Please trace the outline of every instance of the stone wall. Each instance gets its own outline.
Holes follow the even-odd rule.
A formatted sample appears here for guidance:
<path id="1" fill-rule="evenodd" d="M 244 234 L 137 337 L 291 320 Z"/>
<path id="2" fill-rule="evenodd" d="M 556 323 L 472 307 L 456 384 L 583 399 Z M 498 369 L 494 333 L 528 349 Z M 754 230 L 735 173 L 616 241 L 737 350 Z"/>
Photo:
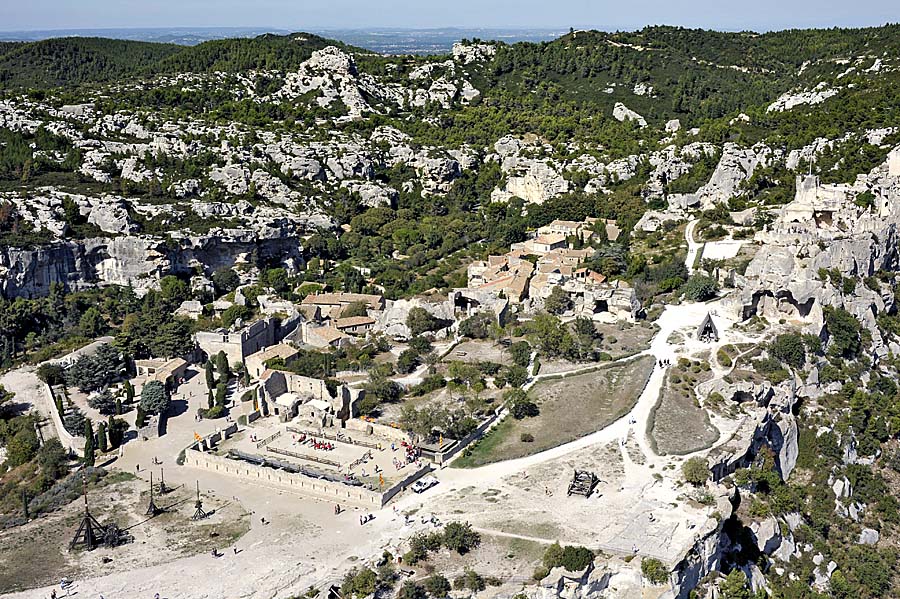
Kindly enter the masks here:
<path id="1" fill-rule="evenodd" d="M 56 407 L 53 391 L 49 385 L 42 383 L 42 390 L 48 402 L 48 411 L 58 438 L 63 447 L 73 452 L 79 456 L 83 456 L 85 441 L 84 436 L 74 436 L 68 433 L 64 426 Z"/>
<path id="2" fill-rule="evenodd" d="M 257 484 L 321 500 L 368 509 L 380 509 L 387 500 L 384 494 L 363 488 L 313 478 L 297 473 L 291 473 L 214 455 L 188 448 L 185 452 L 185 465 L 209 470 L 228 476 L 239 478 L 251 484 Z"/>
<path id="3" fill-rule="evenodd" d="M 409 434 L 399 428 L 395 428 L 381 424 L 367 421 L 358 418 L 354 418 L 346 421 L 346 428 L 355 431 L 362 432 L 368 435 L 385 439 L 389 442 L 411 442 Z"/>

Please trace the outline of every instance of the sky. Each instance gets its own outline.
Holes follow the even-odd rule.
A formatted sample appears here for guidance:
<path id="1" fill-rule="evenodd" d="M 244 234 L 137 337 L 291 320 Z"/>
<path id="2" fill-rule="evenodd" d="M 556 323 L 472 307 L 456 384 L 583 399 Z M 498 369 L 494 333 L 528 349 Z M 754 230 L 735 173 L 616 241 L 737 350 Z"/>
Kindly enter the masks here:
<path id="1" fill-rule="evenodd" d="M 653 24 L 666 24 L 724 30 L 774 30 L 787 28 L 871 26 L 900 21 L 900 3 L 896 0 L 740 0 L 399 0 L 0 0 L 0 30 L 13 31 L 44 29 L 188 27 L 256 27 L 294 30 L 329 29 L 476 27 L 507 28 L 588 28 L 604 30 L 630 30 Z"/>

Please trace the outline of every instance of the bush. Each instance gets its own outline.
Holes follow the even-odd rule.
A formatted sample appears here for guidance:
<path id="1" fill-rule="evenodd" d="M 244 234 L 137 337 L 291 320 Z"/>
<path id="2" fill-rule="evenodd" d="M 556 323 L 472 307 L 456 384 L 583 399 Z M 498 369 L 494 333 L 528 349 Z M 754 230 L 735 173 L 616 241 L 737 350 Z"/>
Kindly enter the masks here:
<path id="1" fill-rule="evenodd" d="M 205 419 L 218 419 L 223 417 L 226 415 L 226 411 L 224 407 L 220 405 L 216 405 L 211 408 L 207 409 L 200 409 L 199 412 L 201 416 Z"/>
<path id="2" fill-rule="evenodd" d="M 486 587 L 485 579 L 479 574 L 473 570 L 467 568 L 464 574 L 454 580 L 454 588 L 458 590 L 467 589 L 473 592 L 478 592 L 483 591 Z"/>
<path id="3" fill-rule="evenodd" d="M 65 380 L 65 372 L 62 366 L 57 364 L 45 363 L 37 367 L 36 374 L 40 380 L 48 385 L 53 386 L 64 384 Z"/>
<path id="4" fill-rule="evenodd" d="M 473 530 L 469 523 L 450 522 L 444 527 L 442 541 L 444 546 L 451 551 L 455 551 L 461 555 L 466 553 L 477 547 L 480 543 L 481 539 L 479 533 Z"/>
<path id="5" fill-rule="evenodd" d="M 423 333 L 431 331 L 435 331 L 446 327 L 447 323 L 442 320 L 435 317 L 422 307 L 414 307 L 409 311 L 406 322 L 413 336 L 421 335 Z"/>
<path id="6" fill-rule="evenodd" d="M 510 389 L 503 394 L 503 400 L 513 417 L 519 420 L 539 414 L 539 410 L 536 404 L 531 400 L 526 392 L 520 389 Z"/>
<path id="7" fill-rule="evenodd" d="M 595 556 L 591 550 L 584 547 L 574 546 L 568 546 L 562 547 L 557 542 L 546 549 L 542 561 L 544 566 L 547 570 L 558 567 L 563 567 L 570 572 L 578 572 L 583 570 L 591 564 Z"/>
<path id="8" fill-rule="evenodd" d="M 525 368 L 529 365 L 532 349 L 530 345 L 527 341 L 520 341 L 512 344 L 509 348 L 510 355 L 515 365 Z"/>
<path id="9" fill-rule="evenodd" d="M 411 580 L 406 580 L 403 584 L 397 596 L 398 599 L 426 599 L 426 595 L 425 590 L 422 586 Z"/>
<path id="10" fill-rule="evenodd" d="M 683 287 L 682 290 L 686 299 L 699 302 L 706 301 L 713 298 L 718 291 L 718 284 L 716 280 L 710 277 L 699 275 L 693 275 L 688 280 Z"/>
<path id="11" fill-rule="evenodd" d="M 451 590 L 450 582 L 442 574 L 434 574 L 425 580 L 425 588 L 428 594 L 436 599 L 441 599 L 447 596 Z"/>
<path id="12" fill-rule="evenodd" d="M 413 372 L 419 364 L 419 355 L 414 349 L 405 349 L 399 356 L 396 365 L 397 372 L 401 374 L 407 374 Z"/>
<path id="13" fill-rule="evenodd" d="M 661 585 L 667 583 L 669 576 L 669 572 L 660 560 L 653 558 L 643 558 L 641 564 L 641 571 L 643 576 L 651 583 L 655 585 Z"/>
<path id="14" fill-rule="evenodd" d="M 521 433 L 520 437 L 520 441 L 526 443 L 531 443 L 535 441 L 534 436 L 530 433 Z"/>
<path id="15" fill-rule="evenodd" d="M 710 475 L 708 464 L 704 458 L 698 457 L 694 457 L 687 460 L 682 466 L 682 473 L 686 481 L 691 484 L 697 486 L 705 484 Z"/>
<path id="16" fill-rule="evenodd" d="M 356 597 L 359 598 L 365 597 L 374 593 L 377 587 L 377 576 L 375 572 L 368 567 L 360 571 L 352 570 L 346 574 L 341 586 L 341 595 L 346 598 Z"/>
<path id="17" fill-rule="evenodd" d="M 806 361 L 806 347 L 802 338 L 799 334 L 793 333 L 786 333 L 777 336 L 771 345 L 769 350 L 773 357 L 779 360 L 783 363 L 796 369 L 802 368 Z"/>
<path id="18" fill-rule="evenodd" d="M 552 314 L 558 315 L 572 309 L 574 304 L 572 300 L 562 287 L 556 286 L 552 290 L 550 295 L 545 299 L 544 304 L 545 309 Z"/>
<path id="19" fill-rule="evenodd" d="M 860 348 L 860 339 L 861 325 L 853 315 L 843 309 L 826 306 L 824 312 L 826 326 L 831 339 L 829 351 L 839 356 L 852 357 L 856 355 Z"/>
<path id="20" fill-rule="evenodd" d="M 493 314 L 488 312 L 480 312 L 462 321 L 459 326 L 459 334 L 462 336 L 477 339 L 484 339 L 489 337 L 495 320 Z"/>
<path id="21" fill-rule="evenodd" d="M 731 358 L 728 354 L 724 349 L 720 348 L 717 352 L 716 356 L 718 361 L 720 365 L 726 368 L 732 366 L 733 362 Z"/>

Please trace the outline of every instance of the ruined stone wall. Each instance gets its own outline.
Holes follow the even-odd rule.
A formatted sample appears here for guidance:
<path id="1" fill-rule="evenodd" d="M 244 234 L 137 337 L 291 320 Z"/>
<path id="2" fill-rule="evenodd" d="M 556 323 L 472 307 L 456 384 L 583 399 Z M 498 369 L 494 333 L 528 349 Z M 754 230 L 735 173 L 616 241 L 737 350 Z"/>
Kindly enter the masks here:
<path id="1" fill-rule="evenodd" d="M 274 488 L 317 499 L 368 509 L 380 509 L 387 500 L 382 493 L 358 487 L 313 478 L 297 473 L 290 473 L 206 453 L 188 448 L 185 452 L 185 465 L 208 470 L 221 474 L 238 478 L 246 482 Z"/>

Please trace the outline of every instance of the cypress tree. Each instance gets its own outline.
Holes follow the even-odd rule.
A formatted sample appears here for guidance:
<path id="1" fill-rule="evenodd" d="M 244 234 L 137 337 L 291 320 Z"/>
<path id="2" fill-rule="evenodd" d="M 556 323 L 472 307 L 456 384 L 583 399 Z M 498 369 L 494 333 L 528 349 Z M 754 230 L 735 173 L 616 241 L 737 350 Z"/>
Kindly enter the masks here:
<path id="1" fill-rule="evenodd" d="M 212 360 L 207 360 L 205 367 L 205 372 L 206 382 L 209 389 L 212 389 L 215 385 L 215 378 Z"/>
<path id="2" fill-rule="evenodd" d="M 109 448 L 108 446 L 107 433 L 107 427 L 106 423 L 102 422 L 98 424 L 98 429 L 97 433 L 99 450 L 103 453 L 107 452 Z"/>
<path id="3" fill-rule="evenodd" d="M 86 418 L 84 432 L 85 436 L 84 457 L 83 459 L 86 466 L 95 466 L 95 455 L 94 432 L 91 420 Z"/>
<path id="4" fill-rule="evenodd" d="M 211 387 L 208 391 L 208 408 L 211 409 L 214 407 L 215 403 L 212 389 Z"/>

